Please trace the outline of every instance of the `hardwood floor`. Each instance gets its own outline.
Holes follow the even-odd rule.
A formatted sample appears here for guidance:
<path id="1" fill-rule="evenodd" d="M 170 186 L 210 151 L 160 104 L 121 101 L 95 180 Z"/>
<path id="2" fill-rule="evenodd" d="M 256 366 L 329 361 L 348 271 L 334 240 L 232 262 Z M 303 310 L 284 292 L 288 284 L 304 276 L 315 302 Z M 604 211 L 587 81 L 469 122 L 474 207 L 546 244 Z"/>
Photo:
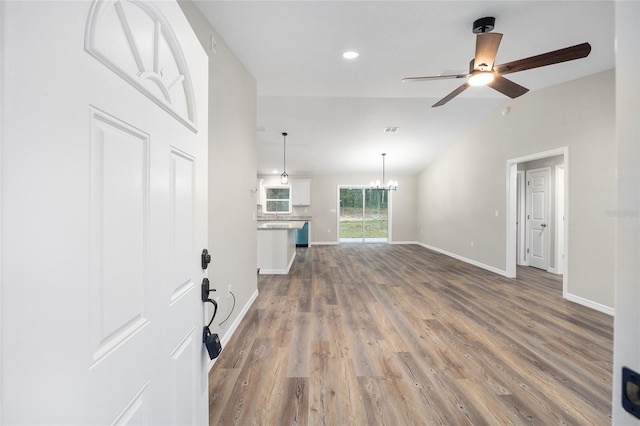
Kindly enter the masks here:
<path id="1" fill-rule="evenodd" d="M 259 276 L 259 296 L 210 373 L 210 425 L 385 425 L 610 424 L 611 418 L 612 347 L 613 319 L 607 315 L 562 299 L 562 277 L 528 268 L 518 268 L 518 279 L 508 279 L 415 245 L 341 245 L 301 248 L 289 275 Z"/>

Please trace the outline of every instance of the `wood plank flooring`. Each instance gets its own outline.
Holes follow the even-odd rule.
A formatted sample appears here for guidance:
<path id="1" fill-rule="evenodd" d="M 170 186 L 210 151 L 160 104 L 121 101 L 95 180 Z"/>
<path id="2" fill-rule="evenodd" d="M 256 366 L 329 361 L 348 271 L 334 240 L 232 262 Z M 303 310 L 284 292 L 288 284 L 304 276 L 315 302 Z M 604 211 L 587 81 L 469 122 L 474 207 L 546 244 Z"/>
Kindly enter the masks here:
<path id="1" fill-rule="evenodd" d="M 347 244 L 336 246 L 314 246 L 299 251 L 289 276 L 259 276 L 259 296 L 210 373 L 210 425 L 397 425 L 611 424 L 612 345 L 613 323 L 612 317 L 562 299 L 562 277 L 525 267 L 518 269 L 518 279 L 508 279 L 415 245 Z"/>

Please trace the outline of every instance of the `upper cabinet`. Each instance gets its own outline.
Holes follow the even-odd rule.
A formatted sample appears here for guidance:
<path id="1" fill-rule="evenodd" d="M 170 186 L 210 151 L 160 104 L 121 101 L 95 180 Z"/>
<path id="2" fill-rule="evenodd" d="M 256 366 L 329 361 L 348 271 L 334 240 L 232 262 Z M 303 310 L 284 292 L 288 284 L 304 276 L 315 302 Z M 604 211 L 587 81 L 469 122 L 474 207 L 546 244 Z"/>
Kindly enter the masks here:
<path id="1" fill-rule="evenodd" d="M 311 204 L 310 199 L 310 195 L 311 179 L 290 179 L 291 189 L 291 198 L 293 206 L 308 206 Z"/>

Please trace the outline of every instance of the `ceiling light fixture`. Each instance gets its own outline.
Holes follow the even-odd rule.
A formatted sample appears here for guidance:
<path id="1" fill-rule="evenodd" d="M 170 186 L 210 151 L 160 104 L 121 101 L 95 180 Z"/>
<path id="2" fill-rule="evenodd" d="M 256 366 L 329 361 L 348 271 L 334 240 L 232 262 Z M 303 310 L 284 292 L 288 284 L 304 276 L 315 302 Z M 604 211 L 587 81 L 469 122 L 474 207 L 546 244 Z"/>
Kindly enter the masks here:
<path id="1" fill-rule="evenodd" d="M 474 86 L 479 86 L 486 85 L 494 80 L 494 76 L 493 72 L 489 71 L 474 71 L 470 77 L 468 81 L 469 85 Z"/>
<path id="2" fill-rule="evenodd" d="M 343 53 L 343 58 L 348 59 L 354 59 L 358 57 L 359 55 L 359 53 L 354 51 L 347 51 Z"/>
<path id="3" fill-rule="evenodd" d="M 284 132 L 282 133 L 283 139 L 283 172 L 281 175 L 281 183 L 284 184 L 288 184 L 288 175 L 286 172 L 286 138 L 287 134 L 288 133 Z"/>
<path id="4" fill-rule="evenodd" d="M 382 183 L 383 186 L 381 186 L 381 181 L 371 182 L 370 189 L 376 190 L 391 191 L 395 191 L 399 182 L 391 180 L 384 186 L 385 176 L 385 161 L 386 153 L 382 153 L 383 164 Z"/>

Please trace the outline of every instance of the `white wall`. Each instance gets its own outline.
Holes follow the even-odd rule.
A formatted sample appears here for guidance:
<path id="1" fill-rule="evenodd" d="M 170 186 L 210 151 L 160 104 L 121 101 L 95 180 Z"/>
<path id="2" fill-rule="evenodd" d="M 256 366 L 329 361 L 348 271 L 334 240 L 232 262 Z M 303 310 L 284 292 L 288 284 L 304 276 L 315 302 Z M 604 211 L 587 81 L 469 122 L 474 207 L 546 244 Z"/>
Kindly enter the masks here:
<path id="1" fill-rule="evenodd" d="M 255 137 L 256 121 L 257 89 L 256 81 L 191 2 L 179 2 L 198 37 L 210 57 L 209 104 L 209 251 L 212 255 L 209 276 L 212 288 L 218 289 L 212 296 L 219 297 L 218 314 L 212 326 L 212 331 L 220 334 L 223 345 L 227 342 L 244 311 L 257 295 L 257 234 L 255 217 L 256 197 L 251 191 L 255 187 L 257 146 Z M 229 286 L 236 297 L 235 308 L 231 316 L 223 326 L 218 326 L 230 313 L 233 303 L 228 291 Z M 211 50 L 211 38 L 212 34 L 217 44 L 215 55 Z"/>
<path id="2" fill-rule="evenodd" d="M 618 160 L 617 175 L 617 207 L 614 216 L 617 222 L 617 242 L 615 275 L 616 283 L 614 338 L 613 396 L 612 400 L 613 424 L 618 425 L 640 424 L 639 421 L 622 409 L 621 402 L 621 370 L 624 365 L 640 373 L 640 312 L 638 308 L 640 300 L 640 227 L 639 219 L 640 207 L 640 124 L 638 120 L 640 116 L 640 83 L 637 78 L 640 67 L 640 2 L 618 1 L 616 5 L 616 118 Z"/>
<path id="3" fill-rule="evenodd" d="M 380 175 L 317 175 L 315 176 L 290 176 L 290 178 L 311 178 L 311 206 L 294 208 L 296 214 L 312 216 L 310 235 L 311 244 L 336 244 L 338 239 L 337 234 L 337 222 L 338 218 L 337 203 L 337 185 L 367 185 L 373 180 L 379 179 Z M 416 201 L 415 197 L 417 176 L 393 176 L 393 179 L 398 181 L 398 189 L 392 195 L 392 225 L 391 236 L 392 242 L 416 242 Z M 279 175 L 261 175 L 265 185 L 272 184 L 279 184 Z"/>
<path id="4" fill-rule="evenodd" d="M 501 271 L 506 269 L 506 164 L 507 160 L 567 146 L 569 150 L 568 162 L 569 196 L 567 223 L 569 234 L 567 253 L 567 292 L 575 299 L 588 301 L 608 309 L 613 309 L 614 237 L 614 221 L 605 213 L 615 207 L 615 76 L 612 70 L 542 90 L 530 92 L 518 99 L 508 100 L 482 123 L 425 169 L 418 179 L 418 228 L 421 242 Z M 510 114 L 502 116 L 500 111 L 510 105 Z M 497 209 L 500 217 L 493 215 Z"/>

